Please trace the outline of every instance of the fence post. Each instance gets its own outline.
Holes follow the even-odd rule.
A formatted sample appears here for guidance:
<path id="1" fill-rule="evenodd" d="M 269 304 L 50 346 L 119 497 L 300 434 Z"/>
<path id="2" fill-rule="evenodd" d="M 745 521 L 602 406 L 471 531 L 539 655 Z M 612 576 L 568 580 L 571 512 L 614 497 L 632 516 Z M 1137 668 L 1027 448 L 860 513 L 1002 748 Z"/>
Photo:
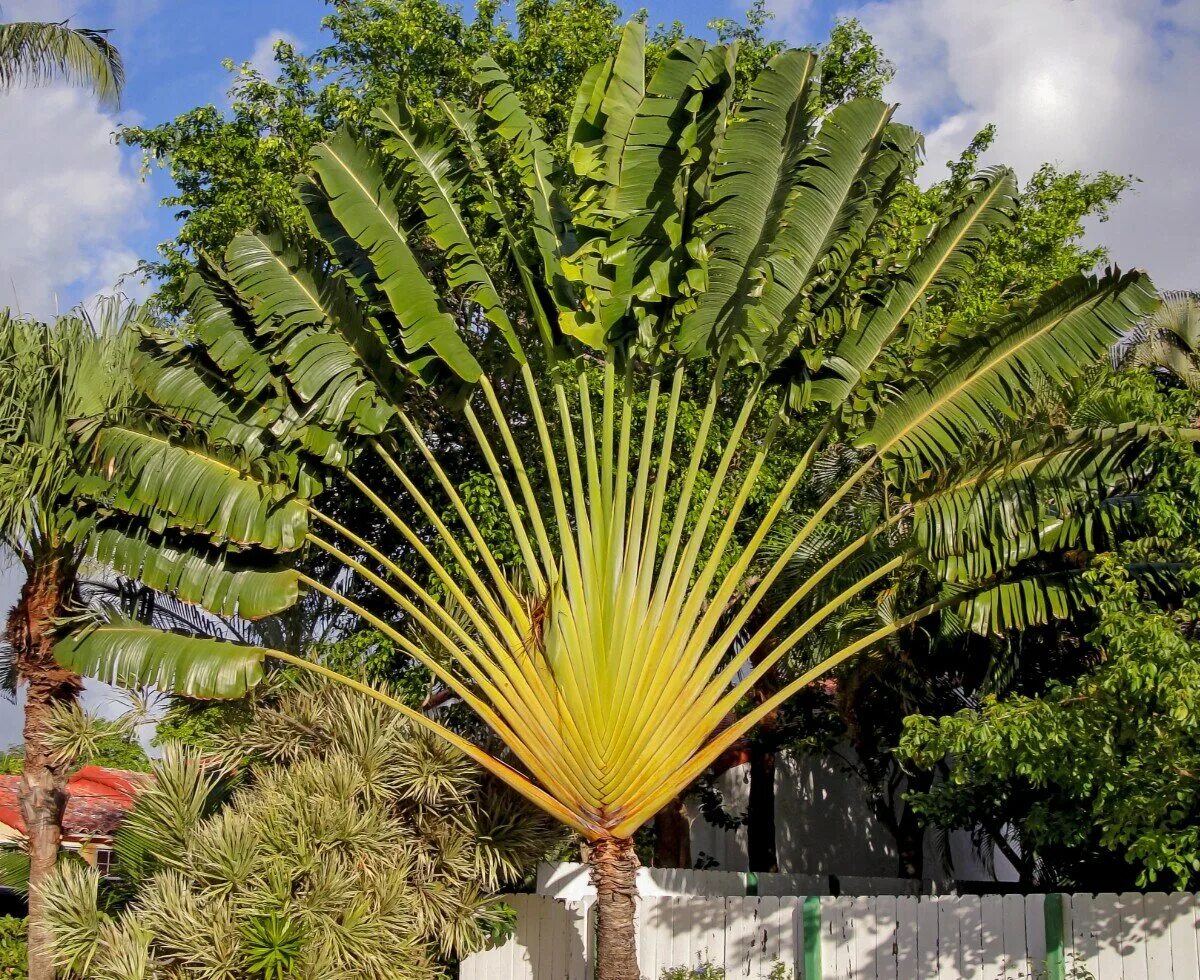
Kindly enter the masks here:
<path id="1" fill-rule="evenodd" d="M 1045 973 L 1046 980 L 1065 980 L 1064 936 L 1063 931 L 1063 895 L 1058 892 L 1045 895 L 1044 908 L 1044 915 L 1046 946 Z"/>
<path id="2" fill-rule="evenodd" d="M 804 980 L 822 980 L 821 939 L 821 896 L 810 895 L 805 898 L 803 906 L 803 940 L 804 954 L 803 958 Z"/>

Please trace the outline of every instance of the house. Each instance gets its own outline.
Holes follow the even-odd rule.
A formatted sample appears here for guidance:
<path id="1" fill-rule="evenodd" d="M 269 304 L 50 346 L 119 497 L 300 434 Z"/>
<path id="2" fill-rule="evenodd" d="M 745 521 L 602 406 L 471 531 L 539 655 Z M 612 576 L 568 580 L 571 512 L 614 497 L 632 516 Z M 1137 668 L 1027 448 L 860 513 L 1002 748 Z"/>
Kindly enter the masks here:
<path id="1" fill-rule="evenodd" d="M 80 853 L 82 858 L 104 874 L 111 869 L 113 857 L 113 834 L 135 801 L 138 792 L 150 778 L 147 774 L 88 765 L 69 777 L 69 797 L 63 820 L 63 847 Z M 25 840 L 25 825 L 19 803 L 20 775 L 0 775 L 0 846 Z"/>

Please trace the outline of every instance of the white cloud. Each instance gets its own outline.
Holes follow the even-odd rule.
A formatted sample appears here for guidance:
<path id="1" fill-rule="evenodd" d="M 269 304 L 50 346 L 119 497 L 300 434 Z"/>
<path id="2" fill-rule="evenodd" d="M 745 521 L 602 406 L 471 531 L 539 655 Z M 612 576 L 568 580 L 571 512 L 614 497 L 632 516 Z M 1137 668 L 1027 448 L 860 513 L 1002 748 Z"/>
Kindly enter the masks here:
<path id="1" fill-rule="evenodd" d="M 5 152 L 0 155 L 0 306 L 10 306 L 37 316 L 49 316 L 112 286 L 118 277 L 136 266 L 136 258 L 128 248 L 129 232 L 141 225 L 150 190 L 140 182 L 131 153 L 113 144 L 114 118 L 97 108 L 89 93 L 62 87 L 16 90 L 0 93 L 0 132 L 7 134 Z"/>
<path id="2" fill-rule="evenodd" d="M 1087 171 L 1107 170 L 1137 176 L 1141 181 L 1108 223 L 1093 231 L 1123 267 L 1146 266 L 1162 288 L 1200 288 L 1200 236 L 1195 231 L 1200 208 L 1200 182 L 1195 175 L 1200 146 L 1196 101 L 1200 88 L 1200 4 L 1186 0 L 876 0 L 846 9 L 864 22 L 899 69 L 890 95 L 902 103 L 901 117 L 919 123 L 927 134 L 928 159 L 935 169 L 957 154 L 976 131 L 989 121 L 998 124 L 998 138 L 988 161 L 1011 163 L 1025 177 L 1043 161 Z"/>
<path id="3" fill-rule="evenodd" d="M 769 6 L 775 18 L 768 28 L 771 35 L 783 37 L 806 37 L 815 0 L 771 0 Z M 731 16 L 739 19 L 743 17 L 748 5 L 738 0 L 734 0 L 730 5 L 733 12 Z"/>
<path id="4" fill-rule="evenodd" d="M 274 29 L 257 39 L 249 59 L 249 65 L 267 79 L 274 79 L 277 74 L 277 67 L 274 60 L 274 49 L 277 42 L 284 41 L 297 48 L 303 47 L 296 36 L 284 30 Z"/>

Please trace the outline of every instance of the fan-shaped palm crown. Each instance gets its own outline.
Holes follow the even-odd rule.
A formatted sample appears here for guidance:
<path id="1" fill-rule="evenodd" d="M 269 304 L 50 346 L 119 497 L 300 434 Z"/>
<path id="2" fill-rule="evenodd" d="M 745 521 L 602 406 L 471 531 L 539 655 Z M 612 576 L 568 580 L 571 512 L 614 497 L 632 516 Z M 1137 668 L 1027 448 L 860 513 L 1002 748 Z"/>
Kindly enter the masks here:
<path id="1" fill-rule="evenodd" d="M 485 720 L 512 755 L 507 763 L 397 702 L 418 723 L 436 729 L 508 784 L 591 839 L 626 838 L 761 717 L 819 674 L 939 607 L 992 589 L 1021 557 L 998 542 L 1019 525 L 1033 551 L 1070 542 L 1047 535 L 1035 503 L 1052 499 L 1057 522 L 1123 463 L 1144 432 L 1071 433 L 1055 443 L 988 446 L 1040 383 L 1060 384 L 1090 366 L 1153 302 L 1142 274 L 1080 277 L 985 322 L 953 326 L 922 346 L 907 370 L 892 352 L 930 300 L 960 283 L 1015 203 L 1010 172 L 986 171 L 915 249 L 900 253 L 890 235 L 893 195 L 913 164 L 919 138 L 880 101 L 863 97 L 818 114 L 811 53 L 785 50 L 734 100 L 735 49 L 687 39 L 670 49 L 647 79 L 643 28 L 631 25 L 613 59 L 587 73 L 568 133 L 571 179 L 555 173 L 551 151 L 498 65 L 477 63 L 478 106 L 446 105 L 438 126 L 417 125 L 401 104 L 375 112 L 383 149 L 346 130 L 318 148 L 300 192 L 311 217 L 313 243 L 302 247 L 267 233 L 246 233 L 196 271 L 190 289 L 191 335 L 145 337 L 137 381 L 158 412 L 140 428 L 108 428 L 96 438 L 96 468 L 77 493 L 95 519 L 94 553 L 125 573 L 226 614 L 264 616 L 294 603 L 300 588 L 328 593 L 391 638 Z M 264 658 L 286 654 L 111 622 L 62 643 L 63 662 L 118 682 L 145 681 L 198 696 L 235 697 L 261 678 Z M 862 635 L 724 728 L 722 722 L 757 681 L 833 613 L 918 553 L 953 571 L 958 587 Z M 886 480 L 900 507 L 824 562 L 779 603 L 774 583 L 839 502 L 867 477 Z M 763 547 L 825 444 L 855 439 L 861 462 L 763 563 Z M 470 450 L 492 476 L 517 557 L 499 561 L 482 527 L 484 516 L 452 476 L 446 457 Z M 353 486 L 396 530 L 413 562 L 401 564 L 374 537 L 342 524 L 321 504 L 324 486 Z M 321 549 L 395 605 L 391 616 L 287 565 L 302 546 Z M 419 383 L 456 396 L 458 430 L 433 436 L 413 408 Z M 770 454 L 786 451 L 796 461 L 766 501 L 754 497 Z M 705 393 L 683 439 L 680 407 L 699 376 Z M 738 391 L 733 420 L 720 417 Z"/>

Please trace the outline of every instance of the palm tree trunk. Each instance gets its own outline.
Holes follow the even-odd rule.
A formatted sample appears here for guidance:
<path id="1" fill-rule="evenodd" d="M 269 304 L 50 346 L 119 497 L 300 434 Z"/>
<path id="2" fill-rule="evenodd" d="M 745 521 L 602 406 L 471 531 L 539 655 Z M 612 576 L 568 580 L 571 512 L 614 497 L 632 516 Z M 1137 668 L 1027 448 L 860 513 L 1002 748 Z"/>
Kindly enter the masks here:
<path id="1" fill-rule="evenodd" d="M 655 842 L 654 865 L 659 868 L 690 868 L 692 864 L 690 844 L 690 835 L 691 829 L 682 793 L 663 808 L 655 817 Z"/>
<path id="2" fill-rule="evenodd" d="M 594 843 L 589 854 L 591 879 L 597 890 L 597 980 L 640 980 L 635 937 L 635 912 L 637 892 L 636 875 L 638 862 L 632 839 L 605 838 Z"/>
<path id="3" fill-rule="evenodd" d="M 772 742 L 768 741 L 773 736 L 773 725 L 770 731 L 763 731 L 751 742 L 750 755 L 750 783 L 747 816 L 748 870 L 758 873 L 779 872 L 776 837 L 776 802 L 775 787 L 777 755 Z"/>
<path id="4" fill-rule="evenodd" d="M 7 635 L 21 678 L 26 686 L 24 733 L 24 770 L 20 791 L 20 803 L 28 837 L 30 864 L 28 933 L 29 980 L 52 980 L 55 976 L 42 899 L 43 886 L 55 867 L 62 835 L 62 819 L 68 796 L 66 767 L 57 764 L 47 743 L 47 726 L 53 706 L 74 701 L 82 685 L 79 677 L 58 665 L 53 656 L 56 619 L 64 613 L 74 573 L 71 563 L 59 557 L 34 565 L 7 622 Z"/>

